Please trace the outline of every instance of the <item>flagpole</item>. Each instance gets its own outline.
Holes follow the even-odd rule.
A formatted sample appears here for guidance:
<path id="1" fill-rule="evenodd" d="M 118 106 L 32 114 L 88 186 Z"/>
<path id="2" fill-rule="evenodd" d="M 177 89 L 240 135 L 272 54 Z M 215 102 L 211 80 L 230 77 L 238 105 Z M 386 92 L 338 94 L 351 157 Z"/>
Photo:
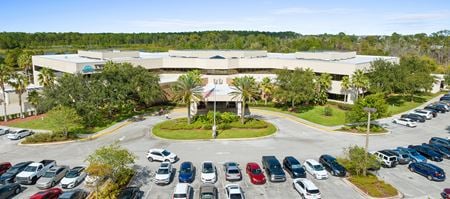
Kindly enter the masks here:
<path id="1" fill-rule="evenodd" d="M 214 115 L 213 120 L 214 121 L 213 126 L 213 130 L 212 128 L 213 133 L 213 137 L 215 140 L 216 136 L 216 84 L 214 81 L 214 113 L 213 111 Z"/>

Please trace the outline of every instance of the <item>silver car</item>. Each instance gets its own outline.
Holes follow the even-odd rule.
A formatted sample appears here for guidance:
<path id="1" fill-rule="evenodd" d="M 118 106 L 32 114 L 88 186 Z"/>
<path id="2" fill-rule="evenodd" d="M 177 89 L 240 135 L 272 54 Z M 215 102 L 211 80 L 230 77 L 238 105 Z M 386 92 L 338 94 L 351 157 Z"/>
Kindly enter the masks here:
<path id="1" fill-rule="evenodd" d="M 231 181 L 238 181 L 242 179 L 241 170 L 240 172 L 239 164 L 238 164 L 235 162 L 226 162 L 224 165 L 224 169 L 226 180 Z"/>
<path id="2" fill-rule="evenodd" d="M 36 186 L 41 189 L 46 189 L 54 186 L 59 183 L 60 180 L 65 176 L 68 171 L 68 167 L 66 166 L 58 166 L 50 168 L 38 181 L 37 180 Z"/>

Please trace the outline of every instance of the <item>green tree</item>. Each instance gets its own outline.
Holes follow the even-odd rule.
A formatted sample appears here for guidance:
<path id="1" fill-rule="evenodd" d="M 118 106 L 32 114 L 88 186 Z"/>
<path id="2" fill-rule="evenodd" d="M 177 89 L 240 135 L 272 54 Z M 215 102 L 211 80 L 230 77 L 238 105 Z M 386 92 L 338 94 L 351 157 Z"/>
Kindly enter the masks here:
<path id="1" fill-rule="evenodd" d="M 30 52 L 23 52 L 18 56 L 17 61 L 17 63 L 20 69 L 24 71 L 25 75 L 29 78 L 30 78 L 30 72 L 32 65 L 32 53 Z"/>
<path id="2" fill-rule="evenodd" d="M 55 128 L 56 129 L 52 129 L 54 132 L 63 133 L 66 138 L 68 137 L 68 133 L 77 129 L 79 129 L 83 127 L 82 123 L 82 119 L 78 114 L 75 109 L 69 107 L 63 106 L 58 106 L 50 110 L 47 114 L 47 119 L 49 123 L 53 123 Z"/>
<path id="3" fill-rule="evenodd" d="M 296 68 L 294 71 L 285 69 L 277 71 L 277 79 L 276 83 L 277 89 L 275 94 L 277 97 L 277 99 L 283 102 L 290 102 L 293 110 L 295 107 L 295 103 L 308 103 L 314 99 L 315 91 L 315 85 L 314 81 L 315 77 L 314 73 L 309 69 L 305 70 Z"/>
<path id="4" fill-rule="evenodd" d="M 331 87 L 332 81 L 332 77 L 330 74 L 326 73 L 323 73 L 319 76 L 315 76 L 316 92 L 315 98 L 314 100 L 316 104 L 320 104 L 322 105 L 326 103 L 328 97 L 327 92 Z"/>
<path id="5" fill-rule="evenodd" d="M 187 119 L 189 125 L 191 122 L 191 106 L 190 108 L 191 103 L 196 103 L 201 100 L 202 96 L 202 92 L 203 90 L 201 86 L 201 80 L 200 75 L 198 71 L 189 71 L 189 72 L 183 75 L 181 75 L 172 87 L 172 90 L 174 95 L 174 99 L 179 102 L 184 103 L 187 105 L 187 114 L 188 112 Z"/>
<path id="6" fill-rule="evenodd" d="M 400 73 L 398 64 L 393 63 L 389 61 L 381 60 L 377 60 L 372 62 L 369 70 L 368 71 L 367 76 L 369 80 L 370 88 L 371 93 L 384 93 L 387 95 L 393 93 L 397 89 L 399 80 L 404 80 L 404 74 Z"/>
<path id="7" fill-rule="evenodd" d="M 258 89 L 256 85 L 256 80 L 251 76 L 244 76 L 242 77 L 235 77 L 232 82 L 233 90 L 235 90 L 230 93 L 230 95 L 232 95 L 234 99 L 238 99 L 242 102 L 241 111 L 241 123 L 244 124 L 245 118 L 244 119 L 246 105 L 250 100 L 254 100 L 254 99 L 258 94 Z"/>
<path id="8" fill-rule="evenodd" d="M 417 56 L 406 56 L 401 58 L 400 63 L 400 69 L 399 73 L 406 74 L 408 75 L 405 78 L 398 82 L 401 91 L 405 94 L 410 96 L 411 102 L 414 98 L 414 94 L 419 92 L 430 91 L 435 80 L 431 73 L 435 67 L 433 63 L 430 63 L 428 59 L 423 59 Z"/>
<path id="9" fill-rule="evenodd" d="M 344 158 L 341 158 L 337 160 L 346 168 L 348 172 L 354 175 L 359 176 L 363 175 L 367 172 L 363 171 L 368 168 L 375 169 L 376 169 L 380 168 L 380 164 L 374 155 L 370 154 L 368 156 L 367 163 L 365 160 L 365 149 L 356 145 L 344 149 Z"/>
<path id="10" fill-rule="evenodd" d="M 275 89 L 275 85 L 274 85 L 269 77 L 265 77 L 261 80 L 263 81 L 259 84 L 261 93 L 261 98 L 264 100 L 265 104 L 266 106 L 267 104 L 267 100 L 271 98 L 273 94 Z"/>
<path id="11" fill-rule="evenodd" d="M 39 114 L 38 113 L 38 106 L 41 100 L 41 98 L 39 94 L 36 90 L 35 90 L 28 92 L 27 100 L 35 109 L 35 115 Z"/>
<path id="12" fill-rule="evenodd" d="M 359 98 L 359 96 L 365 92 L 369 85 L 369 80 L 365 74 L 363 70 L 357 69 L 353 74 L 351 79 L 352 81 L 351 86 L 352 84 L 354 92 L 356 92 L 356 97 Z"/>
<path id="13" fill-rule="evenodd" d="M 18 67 L 18 59 L 19 55 L 23 52 L 19 49 L 13 49 L 15 50 L 10 50 L 6 52 L 5 58 L 4 60 L 5 64 L 13 68 Z"/>
<path id="14" fill-rule="evenodd" d="M 345 95 L 344 98 L 344 102 L 347 102 L 348 100 L 348 96 L 350 88 L 352 88 L 351 81 L 349 77 L 350 76 L 344 76 L 342 79 L 341 84 L 341 88 Z"/>
<path id="15" fill-rule="evenodd" d="M 444 77 L 445 83 L 447 86 L 450 85 L 450 66 L 447 70 L 447 71 Z"/>
<path id="16" fill-rule="evenodd" d="M 21 73 L 12 73 L 11 78 L 9 82 L 10 85 L 15 89 L 15 93 L 18 94 L 19 97 L 20 113 L 21 118 L 24 118 L 23 107 L 23 103 L 22 96 L 27 90 L 28 84 L 29 86 L 29 81 L 28 77 Z"/>
<path id="17" fill-rule="evenodd" d="M 365 107 L 374 108 L 378 110 L 376 112 L 371 114 L 372 121 L 389 115 L 388 108 L 388 106 L 386 102 L 382 93 L 377 93 L 379 94 L 374 94 L 370 95 L 360 98 L 358 98 L 350 111 L 346 113 L 346 118 L 348 122 L 355 122 L 353 123 L 366 122 L 367 120 L 368 114 L 364 109 Z"/>
<path id="18" fill-rule="evenodd" d="M 54 84 L 55 80 L 55 75 L 51 69 L 44 67 L 39 71 L 38 78 L 39 84 L 40 84 L 45 87 L 52 86 Z"/>
<path id="19" fill-rule="evenodd" d="M 5 64 L 0 64 L 0 85 L 2 92 L 3 97 L 2 104 L 3 102 L 4 116 L 4 120 L 6 123 L 7 119 L 7 115 L 6 100 L 5 84 L 7 84 L 10 80 L 12 72 L 12 70 L 10 67 Z"/>

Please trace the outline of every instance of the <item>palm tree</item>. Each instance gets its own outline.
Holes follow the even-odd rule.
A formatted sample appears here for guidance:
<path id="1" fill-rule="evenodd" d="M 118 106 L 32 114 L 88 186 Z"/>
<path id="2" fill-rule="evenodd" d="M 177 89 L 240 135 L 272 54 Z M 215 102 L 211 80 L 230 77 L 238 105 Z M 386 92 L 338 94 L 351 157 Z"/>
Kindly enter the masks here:
<path id="1" fill-rule="evenodd" d="M 332 76 L 330 74 L 326 73 L 322 73 L 317 79 L 319 93 L 321 91 L 329 90 L 331 88 L 332 80 Z"/>
<path id="2" fill-rule="evenodd" d="M 199 101 L 202 97 L 202 91 L 200 75 L 197 71 L 191 71 L 184 75 L 181 75 L 172 87 L 172 90 L 174 94 L 174 99 L 182 103 L 186 103 L 187 105 L 187 110 L 188 112 L 187 121 L 189 125 L 191 122 L 191 114 L 190 105 L 193 101 L 195 103 Z"/>
<path id="3" fill-rule="evenodd" d="M 242 77 L 236 77 L 234 78 L 232 83 L 234 92 L 233 90 L 230 94 L 231 95 L 236 99 L 240 99 L 242 101 L 241 112 L 241 123 L 244 124 L 244 113 L 247 102 L 247 101 L 254 100 L 254 97 L 258 95 L 258 90 L 256 86 L 256 81 L 253 77 L 249 76 L 244 76 Z"/>
<path id="4" fill-rule="evenodd" d="M 15 88 L 15 92 L 17 93 L 19 97 L 20 113 L 21 118 L 24 118 L 23 110 L 22 95 L 27 91 L 27 87 L 29 84 L 29 80 L 26 75 L 25 75 L 21 73 L 14 73 L 12 74 L 12 78 L 9 83 L 9 84 Z"/>
<path id="5" fill-rule="evenodd" d="M 358 69 L 358 70 L 355 71 L 352 76 L 352 84 L 355 90 L 356 90 L 356 97 L 358 98 L 360 93 L 364 94 L 365 89 L 367 89 L 369 82 L 369 80 L 367 76 L 365 75 L 363 70 Z"/>
<path id="6" fill-rule="evenodd" d="M 32 54 L 29 52 L 25 52 L 21 54 L 20 54 L 18 58 L 17 57 L 17 62 L 20 68 L 24 71 L 25 75 L 29 78 L 30 77 L 29 72 L 32 66 Z M 29 80 L 30 82 L 30 79 Z"/>
<path id="7" fill-rule="evenodd" d="M 8 66 L 4 64 L 0 64 L 0 86 L 2 91 L 3 97 L 4 118 L 5 123 L 7 120 L 7 114 L 6 101 L 5 84 L 7 84 L 9 81 L 11 77 L 12 70 L 11 67 Z"/>
<path id="8" fill-rule="evenodd" d="M 55 80 L 55 75 L 51 69 L 45 67 L 41 69 L 39 74 L 38 77 L 39 84 L 40 84 L 45 87 L 47 87 L 53 85 Z"/>
<path id="9" fill-rule="evenodd" d="M 260 82 L 261 98 L 265 100 L 265 105 L 267 105 L 267 102 L 270 97 L 271 97 L 274 92 L 274 85 L 269 77 L 264 77 L 262 80 L 261 84 Z"/>
<path id="10" fill-rule="evenodd" d="M 27 101 L 35 108 L 35 114 L 36 116 L 38 112 L 37 107 L 40 101 L 40 97 L 38 92 L 36 90 L 32 90 L 34 91 L 29 92 L 27 97 Z"/>
<path id="11" fill-rule="evenodd" d="M 344 102 L 348 102 L 347 101 L 348 90 L 352 87 L 351 85 L 351 81 L 349 77 L 350 76 L 344 76 L 342 79 L 341 83 L 341 87 L 345 94 L 344 98 Z"/>

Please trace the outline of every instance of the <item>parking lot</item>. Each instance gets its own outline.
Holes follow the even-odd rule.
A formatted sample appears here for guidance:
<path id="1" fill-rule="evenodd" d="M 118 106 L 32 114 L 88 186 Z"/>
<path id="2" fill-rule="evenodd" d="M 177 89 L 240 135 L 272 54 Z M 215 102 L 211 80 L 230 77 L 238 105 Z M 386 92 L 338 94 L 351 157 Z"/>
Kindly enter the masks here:
<path id="1" fill-rule="evenodd" d="M 261 139 L 237 141 L 214 140 L 194 141 L 171 141 L 157 139 L 149 135 L 149 131 L 153 125 L 163 120 L 163 117 L 150 117 L 144 121 L 133 123 L 120 129 L 114 133 L 91 141 L 77 142 L 61 145 L 31 146 L 17 146 L 18 141 L 10 141 L 4 136 L 0 136 L 0 161 L 8 161 L 14 164 L 19 162 L 28 160 L 39 161 L 43 159 L 55 159 L 59 165 L 68 165 L 72 167 L 80 165 L 86 165 L 85 158 L 99 147 L 118 141 L 123 146 L 137 155 L 136 166 L 138 173 L 133 184 L 139 185 L 145 194 L 143 198 L 169 198 L 178 180 L 178 175 L 176 174 L 172 183 L 166 186 L 154 185 L 151 174 L 160 166 L 157 162 L 150 163 L 145 155 L 149 148 L 165 148 L 177 154 L 181 160 L 174 164 L 174 168 L 179 168 L 181 161 L 192 161 L 198 170 L 202 161 L 210 160 L 214 162 L 218 170 L 218 180 L 215 184 L 219 189 L 220 194 L 224 199 L 224 186 L 230 182 L 225 182 L 221 164 L 227 161 L 235 161 L 239 163 L 242 170 L 246 163 L 253 161 L 261 164 L 261 156 L 266 155 L 274 155 L 281 161 L 285 156 L 292 155 L 302 162 L 308 158 L 317 159 L 321 155 L 326 153 L 336 156 L 342 155 L 342 149 L 351 145 L 364 145 L 365 136 L 354 135 L 337 132 L 329 132 L 309 127 L 286 118 L 274 115 L 261 115 L 267 120 L 277 126 L 279 130 L 275 136 Z M 369 148 L 370 151 L 393 148 L 426 142 L 433 136 L 446 137 L 450 135 L 450 113 L 446 113 L 413 128 L 392 124 L 392 118 L 380 121 L 392 132 L 388 135 L 376 136 L 371 136 Z M 411 172 L 404 166 L 400 165 L 392 169 L 383 169 L 378 172 L 379 176 L 396 187 L 405 194 L 405 198 L 437 198 L 441 190 L 448 185 L 448 179 L 444 182 L 431 182 L 419 175 Z M 247 198 L 299 198 L 299 194 L 292 188 L 292 180 L 288 176 L 286 183 L 268 183 L 264 185 L 252 185 L 249 181 L 248 176 L 244 173 L 242 181 L 237 182 L 245 192 Z M 353 188 L 343 182 L 341 178 L 331 177 L 326 180 L 312 180 L 319 188 L 324 198 L 363 198 Z M 33 186 L 27 186 L 26 190 L 15 198 L 21 199 L 26 198 L 39 190 Z M 448 174 L 450 171 L 450 160 L 435 164 L 441 166 Z M 199 172 L 197 172 L 196 179 L 192 185 L 196 191 L 200 187 Z M 308 178 L 312 178 L 308 173 Z"/>

